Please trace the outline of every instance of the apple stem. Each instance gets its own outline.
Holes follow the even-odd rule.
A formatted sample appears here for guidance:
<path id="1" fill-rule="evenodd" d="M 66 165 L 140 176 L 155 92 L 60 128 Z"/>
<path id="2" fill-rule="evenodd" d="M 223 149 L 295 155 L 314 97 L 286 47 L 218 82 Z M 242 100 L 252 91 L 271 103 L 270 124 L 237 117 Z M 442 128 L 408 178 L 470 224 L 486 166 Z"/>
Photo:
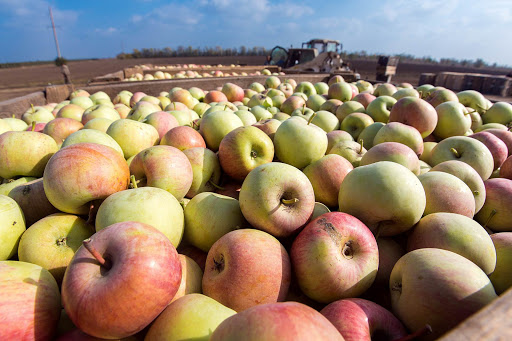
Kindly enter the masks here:
<path id="1" fill-rule="evenodd" d="M 34 106 L 31 102 L 30 106 L 31 106 L 32 113 L 36 112 L 35 111 Z"/>
<path id="2" fill-rule="evenodd" d="M 220 186 L 216 184 L 211 180 L 209 180 L 208 183 L 209 183 L 215 188 L 219 190 L 224 190 L 225 188 Z"/>
<path id="3" fill-rule="evenodd" d="M 485 228 L 487 228 L 487 226 L 490 222 L 491 220 L 497 212 L 496 208 L 495 210 L 494 208 L 489 215 L 489 216 L 485 222 L 483 226 Z"/>
<path id="4" fill-rule="evenodd" d="M 66 243 L 67 238 L 66 237 L 62 237 L 58 239 L 56 243 L 59 246 L 65 245 Z"/>
<path id="5" fill-rule="evenodd" d="M 131 186 L 135 189 L 137 189 L 137 187 L 138 189 L 137 182 L 134 175 L 132 175 L 130 176 L 130 180 Z"/>
<path id="6" fill-rule="evenodd" d="M 31 131 L 34 132 L 36 127 L 36 123 L 37 125 L 36 121 L 32 121 L 32 126 Z"/>
<path id="7" fill-rule="evenodd" d="M 478 104 L 475 105 L 483 111 L 483 113 L 484 113 L 489 109 L 485 108 Z"/>
<path id="8" fill-rule="evenodd" d="M 461 157 L 459 153 L 455 148 L 451 148 L 450 150 L 454 155 L 456 158 L 460 158 Z"/>
<path id="9" fill-rule="evenodd" d="M 409 341 L 428 335 L 432 333 L 432 328 L 430 325 L 426 324 L 426 325 L 413 333 L 405 336 L 398 339 L 393 340 L 395 341 Z"/>
<path id="10" fill-rule="evenodd" d="M 308 121 L 307 125 L 308 124 L 309 125 L 317 114 L 316 112 L 314 113 L 313 114 Z"/>
<path id="11" fill-rule="evenodd" d="M 84 240 L 83 243 L 84 246 L 90 253 L 100 264 L 102 266 L 107 267 L 106 262 L 106 261 L 92 245 L 90 244 L 91 240 L 89 237 L 88 239 Z"/>
<path id="12" fill-rule="evenodd" d="M 300 201 L 299 200 L 298 198 L 286 199 L 282 198 L 284 199 L 281 199 L 281 202 L 286 205 L 291 205 L 296 203 Z"/>
<path id="13" fill-rule="evenodd" d="M 305 111 L 306 105 L 306 104 L 304 104 L 302 110 L 302 114 L 303 116 Z"/>
<path id="14" fill-rule="evenodd" d="M 86 223 L 91 226 L 94 232 L 96 232 L 94 227 L 95 223 L 96 217 L 97 212 L 101 203 L 101 200 L 93 200 L 95 201 L 91 201 L 89 209 L 88 219 Z"/>
<path id="15" fill-rule="evenodd" d="M 474 196 L 479 195 L 479 191 L 475 191 L 477 190 L 473 191 L 473 194 L 476 195 Z"/>
<path id="16" fill-rule="evenodd" d="M 224 108 L 224 111 L 226 111 L 228 107 L 227 103 Z"/>
<path id="17" fill-rule="evenodd" d="M 12 118 L 15 118 L 15 114 L 12 114 Z"/>
<path id="18" fill-rule="evenodd" d="M 360 141 L 360 147 L 359 154 L 361 154 L 363 150 L 363 142 L 364 142 L 362 138 Z"/>

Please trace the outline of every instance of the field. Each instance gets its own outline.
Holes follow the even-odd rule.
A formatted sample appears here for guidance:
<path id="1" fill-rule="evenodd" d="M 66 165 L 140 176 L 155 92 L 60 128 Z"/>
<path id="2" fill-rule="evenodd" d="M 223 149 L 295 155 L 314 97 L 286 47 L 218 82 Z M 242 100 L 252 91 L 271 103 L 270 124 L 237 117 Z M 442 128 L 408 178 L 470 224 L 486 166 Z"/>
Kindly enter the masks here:
<path id="1" fill-rule="evenodd" d="M 170 58 L 135 59 L 120 60 L 116 59 L 106 59 L 70 61 L 69 66 L 74 84 L 78 87 L 85 85 L 87 81 L 95 77 L 120 70 L 124 68 L 147 63 L 164 65 L 188 63 L 205 64 L 223 64 L 262 65 L 265 57 L 259 56 L 234 56 L 232 57 L 192 57 Z M 38 91 L 51 84 L 63 84 L 63 77 L 58 66 L 51 64 L 3 69 L 0 69 L 0 101 L 18 97 L 33 92 Z M 473 68 L 456 66 L 409 63 L 401 62 L 398 66 L 396 75 L 393 79 L 393 83 L 408 82 L 416 86 L 421 73 L 435 73 L 446 71 L 470 73 L 507 74 L 512 69 L 498 68 Z M 375 79 L 376 62 L 365 60 L 349 60 L 350 66 L 361 74 L 361 78 L 371 80 Z"/>

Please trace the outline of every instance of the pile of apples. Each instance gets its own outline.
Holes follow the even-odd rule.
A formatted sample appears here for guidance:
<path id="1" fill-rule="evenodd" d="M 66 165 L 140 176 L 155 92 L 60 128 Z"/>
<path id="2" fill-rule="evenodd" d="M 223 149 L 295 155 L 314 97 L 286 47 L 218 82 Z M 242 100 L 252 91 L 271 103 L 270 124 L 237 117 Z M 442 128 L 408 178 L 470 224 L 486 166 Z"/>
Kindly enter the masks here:
<path id="1" fill-rule="evenodd" d="M 366 80 L 348 84 L 340 75 L 316 84 L 270 75 L 263 84 L 255 82 L 246 90 L 231 82 L 216 90 L 174 88 L 155 96 L 139 92 L 122 91 L 112 99 L 103 92 L 74 91 L 69 100 L 28 109 L 21 118 L 0 119 L 0 290 L 0 340 L 80 340 L 115 339 L 138 340 L 390 340 L 436 339 L 488 304 L 512 286 L 512 131 L 512 105 L 504 102 L 490 103 L 482 94 L 471 90 L 455 93 L 442 87 L 381 84 L 374 86 Z"/>
<path id="2" fill-rule="evenodd" d="M 232 71 L 230 72 L 224 72 L 220 70 L 213 70 L 206 73 L 206 67 L 198 71 L 194 70 L 200 68 L 197 66 L 194 67 L 190 66 L 188 70 L 181 70 L 172 75 L 164 70 L 167 68 L 159 67 L 163 70 L 157 70 L 154 74 L 148 73 L 144 74 L 136 73 L 132 76 L 123 80 L 124 81 L 139 81 L 171 79 L 198 78 L 223 77 L 257 76 L 258 75 L 284 75 L 284 73 L 272 73 L 267 69 L 261 69 L 263 70 L 248 73 L 244 71 L 236 72 L 236 65 L 231 65 Z"/>

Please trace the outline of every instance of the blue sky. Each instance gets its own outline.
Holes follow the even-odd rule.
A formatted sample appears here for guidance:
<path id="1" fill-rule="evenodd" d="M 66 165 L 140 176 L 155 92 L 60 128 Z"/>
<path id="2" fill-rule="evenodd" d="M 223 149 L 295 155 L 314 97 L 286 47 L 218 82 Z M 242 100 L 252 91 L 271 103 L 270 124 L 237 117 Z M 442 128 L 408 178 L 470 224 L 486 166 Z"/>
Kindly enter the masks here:
<path id="1" fill-rule="evenodd" d="M 33 60 L 50 60 L 57 57 L 49 22 L 48 5 L 52 5 L 62 55 L 69 59 L 114 57 L 123 47 L 126 53 L 135 48 L 156 48 L 186 46 L 200 47 L 209 46 L 235 47 L 246 46 L 299 46 L 301 42 L 318 37 L 341 40 L 346 51 L 361 51 L 391 54 L 402 53 L 439 58 L 475 59 L 482 58 L 488 62 L 512 66 L 512 0 L 353 0 L 302 1 L 280 0 L 192 0 L 188 1 L 132 0 L 75 1 L 55 0 L 0 0 L 0 63 Z"/>

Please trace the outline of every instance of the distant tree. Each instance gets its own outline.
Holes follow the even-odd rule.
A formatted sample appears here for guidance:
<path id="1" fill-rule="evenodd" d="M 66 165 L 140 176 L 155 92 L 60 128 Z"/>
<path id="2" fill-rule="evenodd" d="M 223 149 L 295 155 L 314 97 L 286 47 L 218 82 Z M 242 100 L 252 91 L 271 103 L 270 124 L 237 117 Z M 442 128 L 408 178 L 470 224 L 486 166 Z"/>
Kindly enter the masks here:
<path id="1" fill-rule="evenodd" d="M 55 65 L 60 67 L 60 66 L 64 65 L 68 63 L 68 60 L 66 58 L 62 57 L 57 57 L 54 62 L 55 62 Z"/>

